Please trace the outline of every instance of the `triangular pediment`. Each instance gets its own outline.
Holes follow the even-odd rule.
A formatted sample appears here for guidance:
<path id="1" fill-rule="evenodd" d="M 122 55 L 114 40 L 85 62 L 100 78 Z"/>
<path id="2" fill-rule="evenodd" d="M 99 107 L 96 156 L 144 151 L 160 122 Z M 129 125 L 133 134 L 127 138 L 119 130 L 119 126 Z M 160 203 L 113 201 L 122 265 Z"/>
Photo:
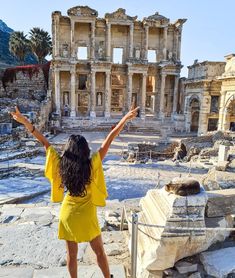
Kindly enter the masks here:
<path id="1" fill-rule="evenodd" d="M 67 12 L 69 16 L 79 16 L 84 17 L 84 16 L 88 17 L 86 16 L 92 17 L 96 17 L 98 16 L 98 12 L 96 10 L 89 8 L 91 7 L 85 6 L 75 6 L 77 7 L 70 8 Z"/>

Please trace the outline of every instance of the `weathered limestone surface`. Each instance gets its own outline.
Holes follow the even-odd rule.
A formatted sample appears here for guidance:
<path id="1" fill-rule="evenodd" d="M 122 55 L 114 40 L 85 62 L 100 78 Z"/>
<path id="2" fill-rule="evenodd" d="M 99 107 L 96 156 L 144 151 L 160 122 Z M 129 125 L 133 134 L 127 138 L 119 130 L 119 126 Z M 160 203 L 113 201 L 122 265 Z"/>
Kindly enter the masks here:
<path id="1" fill-rule="evenodd" d="M 214 277 L 218 278 L 222 278 L 226 277 L 230 273 L 234 273 L 233 275 L 235 275 L 235 260 L 234 261 L 235 255 L 235 247 L 231 247 L 229 248 L 224 248 L 219 250 L 208 252 L 203 252 L 200 256 L 200 258 L 208 275 L 212 275 Z"/>
<path id="2" fill-rule="evenodd" d="M 27 267 L 13 267 L 9 268 L 0 268 L 0 277 L 11 278 L 63 278 L 67 278 L 71 277 L 69 275 L 66 267 L 53 267 L 48 269 L 34 270 L 33 268 Z M 79 266 L 78 271 L 78 277 L 87 278 L 103 278 L 103 276 L 98 266 L 94 266 L 92 265 L 90 266 Z M 125 271 L 122 265 L 110 265 L 110 269 L 115 278 L 126 278 Z"/>
<path id="3" fill-rule="evenodd" d="M 208 173 L 203 180 L 203 185 L 205 189 L 209 191 L 216 190 L 224 189 L 235 188 L 235 174 L 234 172 L 224 171 L 219 171 L 214 168 L 211 168 Z"/>
<path id="4" fill-rule="evenodd" d="M 208 192 L 208 201 L 206 207 L 206 213 L 207 217 L 216 217 L 234 214 L 235 212 L 235 189 L 225 189 L 223 190 L 217 190 Z"/>
<path id="5" fill-rule="evenodd" d="M 66 256 L 65 241 L 57 239 L 58 219 L 60 205 L 56 204 L 50 204 L 46 207 L 39 204 L 6 204 L 0 207 L 0 276 L 5 275 L 4 277 L 53 277 L 52 272 L 57 277 L 67 277 L 65 265 L 66 265 Z M 127 231 L 117 231 L 116 228 L 109 231 L 109 226 L 106 222 L 105 212 L 106 208 L 100 208 L 98 211 L 98 216 L 101 228 L 103 231 L 102 235 L 105 249 L 110 263 L 114 267 L 111 267 L 115 277 L 125 277 L 123 267 L 129 268 L 130 261 L 127 240 Z M 102 277 L 100 271 L 97 271 L 97 267 L 93 267 L 96 263 L 96 256 L 87 242 L 79 244 L 78 256 L 79 266 L 91 265 L 91 268 L 81 268 L 79 274 L 83 277 Z M 122 203 L 115 201 L 107 201 L 107 210 L 113 209 L 119 211 L 122 207 Z M 14 265 L 18 268 L 19 272 L 15 270 Z M 11 276 L 12 272 L 17 274 L 15 276 Z M 27 266 L 27 269 L 23 269 L 22 266 Z M 8 218 L 10 221 L 3 221 Z M 135 207 L 134 202 L 130 201 Z"/>
<path id="6" fill-rule="evenodd" d="M 204 215 L 207 201 L 207 193 L 202 190 L 199 194 L 183 197 L 167 193 L 164 188 L 163 189 L 149 190 L 146 196 L 140 202 L 142 210 L 139 214 L 139 221 L 145 223 L 166 226 L 165 228 L 160 228 L 139 226 L 138 241 L 138 277 L 142 277 L 142 272 L 148 271 L 163 270 L 174 266 L 175 262 L 183 258 L 206 250 L 214 242 L 218 240 L 223 241 L 229 233 L 221 231 L 205 231 L 206 224 Z M 234 225 L 226 219 L 222 218 L 212 225 L 222 226 L 225 227 Z M 190 227 L 201 228 L 203 230 L 192 231 L 175 230 L 174 228 L 166 228 L 169 227 L 185 228 Z"/>

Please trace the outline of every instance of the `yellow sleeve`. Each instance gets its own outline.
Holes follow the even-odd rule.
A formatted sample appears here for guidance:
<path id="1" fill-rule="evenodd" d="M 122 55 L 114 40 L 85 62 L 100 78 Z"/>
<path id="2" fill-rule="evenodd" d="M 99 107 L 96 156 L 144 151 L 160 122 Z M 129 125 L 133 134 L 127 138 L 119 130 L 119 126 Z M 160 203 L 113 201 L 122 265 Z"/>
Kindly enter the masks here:
<path id="1" fill-rule="evenodd" d="M 92 170 L 93 178 L 91 188 L 92 203 L 97 206 L 104 206 L 106 205 L 106 201 L 105 201 L 108 196 L 108 194 L 105 181 L 104 174 L 103 170 L 102 163 L 99 152 L 97 152 L 93 154 L 92 159 Z"/>
<path id="2" fill-rule="evenodd" d="M 54 146 L 49 146 L 51 147 L 47 148 L 46 155 L 45 174 L 45 175 L 49 180 L 51 184 L 51 202 L 60 202 L 63 200 L 64 194 L 64 188 L 62 188 L 60 187 L 61 183 L 61 178 L 59 173 L 59 169 L 60 157 L 59 155 L 53 147 Z"/>

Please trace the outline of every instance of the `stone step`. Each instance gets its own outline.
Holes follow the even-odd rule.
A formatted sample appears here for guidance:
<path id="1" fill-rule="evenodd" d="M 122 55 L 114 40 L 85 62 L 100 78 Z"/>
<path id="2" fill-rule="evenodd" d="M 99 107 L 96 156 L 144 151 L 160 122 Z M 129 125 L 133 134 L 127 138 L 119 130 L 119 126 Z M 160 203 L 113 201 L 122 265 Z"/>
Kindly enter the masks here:
<path id="1" fill-rule="evenodd" d="M 63 278 L 67 278 L 71 277 L 69 275 L 66 267 L 54 267 L 47 269 L 42 269 L 38 270 L 34 269 L 31 267 L 0 267 L 0 277 L 9 278 Z M 103 278 L 102 272 L 101 271 L 98 266 L 92 265 L 87 266 L 79 265 L 78 266 L 78 277 L 87 278 Z M 110 268 L 111 272 L 114 276 L 114 278 L 124 278 L 126 277 L 125 272 L 123 265 L 111 265 Z"/>

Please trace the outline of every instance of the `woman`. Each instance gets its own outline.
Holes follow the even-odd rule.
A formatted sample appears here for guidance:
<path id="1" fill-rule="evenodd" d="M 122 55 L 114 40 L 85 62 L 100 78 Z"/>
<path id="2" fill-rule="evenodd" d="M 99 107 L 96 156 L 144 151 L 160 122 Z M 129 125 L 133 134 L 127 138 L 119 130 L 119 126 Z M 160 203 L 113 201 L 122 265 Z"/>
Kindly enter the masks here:
<path id="1" fill-rule="evenodd" d="M 16 106 L 16 111 L 11 113 L 14 119 L 25 126 L 28 131 L 45 147 L 46 155 L 45 176 L 51 181 L 51 202 L 62 202 L 59 219 L 58 238 L 66 240 L 67 258 L 67 265 L 71 278 L 77 278 L 77 261 L 78 243 L 83 242 L 90 242 L 91 247 L 95 253 L 97 258 L 97 262 L 105 278 L 110 278 L 110 272 L 106 255 L 104 251 L 100 228 L 97 217 L 96 206 L 105 206 L 105 200 L 108 196 L 103 173 L 102 162 L 113 140 L 121 131 L 127 121 L 135 117 L 138 111 L 138 107 L 130 111 L 126 114 L 109 134 L 104 141 L 99 150 L 90 157 L 90 151 L 86 139 L 80 135 L 71 135 L 66 144 L 63 153 L 61 157 L 42 134 L 24 117 Z M 68 192 L 64 198 L 65 189 Z"/>

